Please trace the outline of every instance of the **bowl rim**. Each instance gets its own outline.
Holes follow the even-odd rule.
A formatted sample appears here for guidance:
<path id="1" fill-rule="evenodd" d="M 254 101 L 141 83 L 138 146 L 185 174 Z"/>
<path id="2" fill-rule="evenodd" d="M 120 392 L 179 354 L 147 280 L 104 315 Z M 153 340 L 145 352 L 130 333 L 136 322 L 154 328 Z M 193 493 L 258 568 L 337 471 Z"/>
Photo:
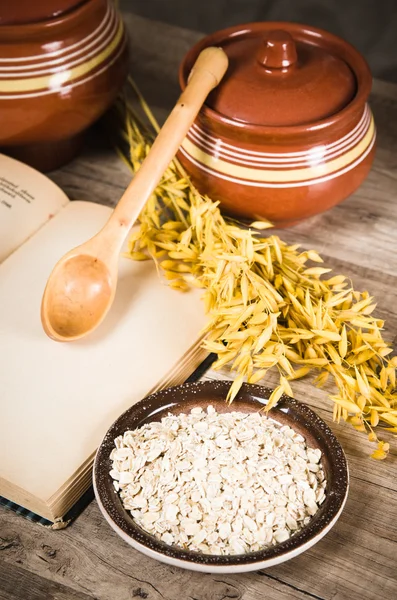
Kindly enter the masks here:
<path id="1" fill-rule="evenodd" d="M 338 48 L 341 58 L 346 61 L 355 76 L 357 84 L 357 91 L 351 101 L 342 109 L 329 117 L 308 123 L 298 125 L 272 126 L 253 123 L 240 122 L 224 115 L 204 104 L 199 115 L 236 131 L 238 136 L 242 133 L 280 135 L 291 135 L 320 132 L 342 124 L 360 115 L 372 87 L 372 76 L 368 63 L 359 51 L 347 41 L 323 29 L 299 23 L 283 21 L 267 21 L 241 24 L 222 29 L 203 37 L 190 48 L 181 61 L 178 74 L 180 87 L 183 91 L 186 86 L 188 74 L 186 70 L 188 63 L 192 64 L 201 50 L 208 46 L 215 45 L 220 45 L 224 42 L 237 37 L 239 33 L 243 36 L 248 33 L 255 34 L 275 29 L 283 29 L 313 43 L 321 41 L 323 46 Z"/>
<path id="2" fill-rule="evenodd" d="M 113 529 L 129 544 L 150 557 L 185 568 L 206 572 L 243 572 L 275 565 L 294 557 L 317 543 L 332 527 L 340 516 L 346 502 L 349 488 L 349 474 L 347 462 L 344 452 L 339 442 L 326 423 L 308 406 L 284 395 L 273 411 L 273 418 L 277 419 L 275 412 L 289 412 L 303 428 L 303 423 L 309 423 L 308 432 L 314 433 L 318 443 L 329 451 L 327 457 L 333 479 L 332 489 L 327 491 L 326 498 L 321 507 L 308 524 L 286 541 L 266 549 L 239 555 L 207 555 L 168 545 L 141 529 L 123 507 L 119 495 L 115 491 L 109 474 L 110 466 L 110 452 L 114 445 L 114 439 L 126 430 L 124 420 L 131 420 L 132 429 L 138 427 L 145 421 L 157 413 L 163 418 L 165 409 L 185 403 L 192 407 L 192 398 L 207 397 L 210 405 L 211 399 L 225 399 L 232 382 L 223 380 L 188 383 L 155 392 L 128 409 L 118 417 L 108 430 L 99 446 L 94 460 L 93 473 L 93 482 L 96 499 L 102 514 Z M 239 402 L 253 402 L 259 409 L 266 405 L 272 389 L 258 385 L 244 384 L 232 405 L 237 411 Z"/>

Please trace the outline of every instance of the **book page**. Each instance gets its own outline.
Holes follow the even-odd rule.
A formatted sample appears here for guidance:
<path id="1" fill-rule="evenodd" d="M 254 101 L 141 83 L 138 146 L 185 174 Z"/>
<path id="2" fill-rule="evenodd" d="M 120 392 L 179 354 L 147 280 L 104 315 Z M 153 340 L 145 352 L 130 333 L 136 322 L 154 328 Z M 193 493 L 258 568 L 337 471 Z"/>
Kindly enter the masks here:
<path id="1" fill-rule="evenodd" d="M 178 364 L 196 341 L 207 320 L 201 299 L 202 290 L 181 293 L 168 287 L 159 277 L 152 260 L 139 262 L 120 257 L 118 286 L 114 303 L 102 325 L 87 338 L 72 343 L 61 343 L 50 340 L 43 331 L 40 320 L 41 297 L 48 277 L 55 263 L 64 253 L 93 235 L 103 226 L 111 212 L 110 208 L 85 202 L 72 201 L 0 266 L 0 337 L 2 341 L 0 348 L 0 476 L 46 501 L 74 474 L 96 449 L 109 426 L 127 408 L 144 397 Z"/>
<path id="2" fill-rule="evenodd" d="M 64 206 L 68 203 L 68 198 L 60 188 L 43 174 L 24 164 L 0 153 L 0 263 L 4 260 L 17 248 L 22 244 Z"/>

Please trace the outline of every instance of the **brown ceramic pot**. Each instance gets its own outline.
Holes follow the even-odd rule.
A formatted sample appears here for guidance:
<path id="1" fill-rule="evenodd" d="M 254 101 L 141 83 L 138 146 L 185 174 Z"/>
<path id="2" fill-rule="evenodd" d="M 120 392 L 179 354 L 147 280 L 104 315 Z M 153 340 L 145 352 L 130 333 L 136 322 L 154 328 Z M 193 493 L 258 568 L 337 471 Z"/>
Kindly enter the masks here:
<path id="1" fill-rule="evenodd" d="M 16 0 L 7 4 L 0 22 L 0 147 L 2 152 L 16 157 L 41 170 L 49 170 L 57 167 L 71 159 L 80 147 L 83 132 L 102 115 L 115 99 L 125 79 L 128 68 L 128 53 L 126 36 L 122 21 L 114 7 L 113 0 L 44 0 L 38 3 L 25 0 Z"/>
<path id="2" fill-rule="evenodd" d="M 225 211 L 244 219 L 266 218 L 279 227 L 287 226 L 323 211 L 337 204 L 354 192 L 366 177 L 373 161 L 375 146 L 375 129 L 372 114 L 366 102 L 371 88 L 372 79 L 367 63 L 354 48 L 336 36 L 318 29 L 298 24 L 265 22 L 234 27 L 213 34 L 201 40 L 185 56 L 180 69 L 180 85 L 184 88 L 191 68 L 199 52 L 206 46 L 215 45 L 223 47 L 229 58 L 230 66 L 221 84 L 212 92 L 180 149 L 179 158 L 200 192 L 220 201 Z"/>

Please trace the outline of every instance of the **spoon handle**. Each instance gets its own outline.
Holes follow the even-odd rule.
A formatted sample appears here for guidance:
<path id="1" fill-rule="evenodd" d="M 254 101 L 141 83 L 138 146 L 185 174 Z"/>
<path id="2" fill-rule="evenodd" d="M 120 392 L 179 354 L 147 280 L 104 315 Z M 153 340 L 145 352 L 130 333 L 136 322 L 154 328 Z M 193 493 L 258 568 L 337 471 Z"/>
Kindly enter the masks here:
<path id="1" fill-rule="evenodd" d="M 220 82 L 228 67 L 228 59 L 222 48 L 208 47 L 201 52 L 191 71 L 187 85 L 157 136 L 150 151 L 121 198 L 105 228 L 112 241 L 112 245 L 118 242 L 120 249 L 128 232 L 138 217 L 146 202 L 157 185 L 171 161 L 174 157 L 210 91 Z"/>

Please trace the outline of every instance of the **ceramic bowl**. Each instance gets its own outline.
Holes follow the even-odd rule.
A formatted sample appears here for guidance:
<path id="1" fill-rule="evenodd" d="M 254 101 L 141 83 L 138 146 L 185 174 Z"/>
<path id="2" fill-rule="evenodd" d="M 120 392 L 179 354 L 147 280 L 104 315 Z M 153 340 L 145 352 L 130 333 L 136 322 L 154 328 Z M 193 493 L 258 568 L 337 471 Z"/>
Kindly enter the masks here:
<path id="1" fill-rule="evenodd" d="M 188 134 L 179 152 L 179 159 L 200 192 L 220 201 L 223 210 L 245 220 L 268 219 L 279 227 L 287 226 L 326 210 L 342 201 L 355 191 L 366 177 L 373 161 L 375 146 L 375 126 L 367 100 L 372 84 L 371 73 L 365 60 L 353 47 L 338 37 L 317 28 L 292 23 L 264 22 L 237 26 L 209 35 L 197 43 L 186 55 L 180 67 L 180 86 L 184 89 L 191 68 L 199 52 L 208 45 L 222 46 L 229 58 L 229 69 L 219 86 L 211 93 Z"/>
<path id="2" fill-rule="evenodd" d="M 38 2 L 21 0 L 7 3 L 2 12 L 0 23 L 0 146 L 3 153 L 11 155 L 45 172 L 60 166 L 71 159 L 80 148 L 84 131 L 105 112 L 115 99 L 125 79 L 128 69 L 128 51 L 125 30 L 112 0 L 45 0 Z"/>
<path id="3" fill-rule="evenodd" d="M 269 567 L 291 559 L 316 544 L 332 527 L 340 516 L 347 498 L 349 483 L 348 469 L 344 453 L 339 443 L 327 425 L 307 406 L 284 396 L 278 406 L 271 411 L 272 418 L 283 424 L 288 424 L 307 439 L 308 446 L 322 450 L 322 463 L 327 479 L 326 499 L 309 524 L 284 542 L 261 551 L 242 555 L 226 556 L 205 555 L 168 545 L 142 530 L 123 507 L 119 495 L 115 492 L 109 472 L 111 468 L 110 454 L 114 446 L 114 439 L 128 430 L 134 429 L 152 421 L 158 421 L 169 413 L 177 414 L 190 411 L 195 406 L 207 407 L 211 403 L 219 413 L 234 410 L 246 412 L 260 411 L 265 406 L 271 391 L 261 386 L 245 384 L 231 407 L 225 401 L 231 382 L 221 381 L 192 383 L 166 389 L 149 396 L 123 413 L 110 428 L 98 449 L 94 463 L 93 480 L 96 499 L 103 516 L 118 535 L 131 546 L 150 557 L 171 565 L 196 571 L 216 573 L 232 573 L 252 571 Z"/>

